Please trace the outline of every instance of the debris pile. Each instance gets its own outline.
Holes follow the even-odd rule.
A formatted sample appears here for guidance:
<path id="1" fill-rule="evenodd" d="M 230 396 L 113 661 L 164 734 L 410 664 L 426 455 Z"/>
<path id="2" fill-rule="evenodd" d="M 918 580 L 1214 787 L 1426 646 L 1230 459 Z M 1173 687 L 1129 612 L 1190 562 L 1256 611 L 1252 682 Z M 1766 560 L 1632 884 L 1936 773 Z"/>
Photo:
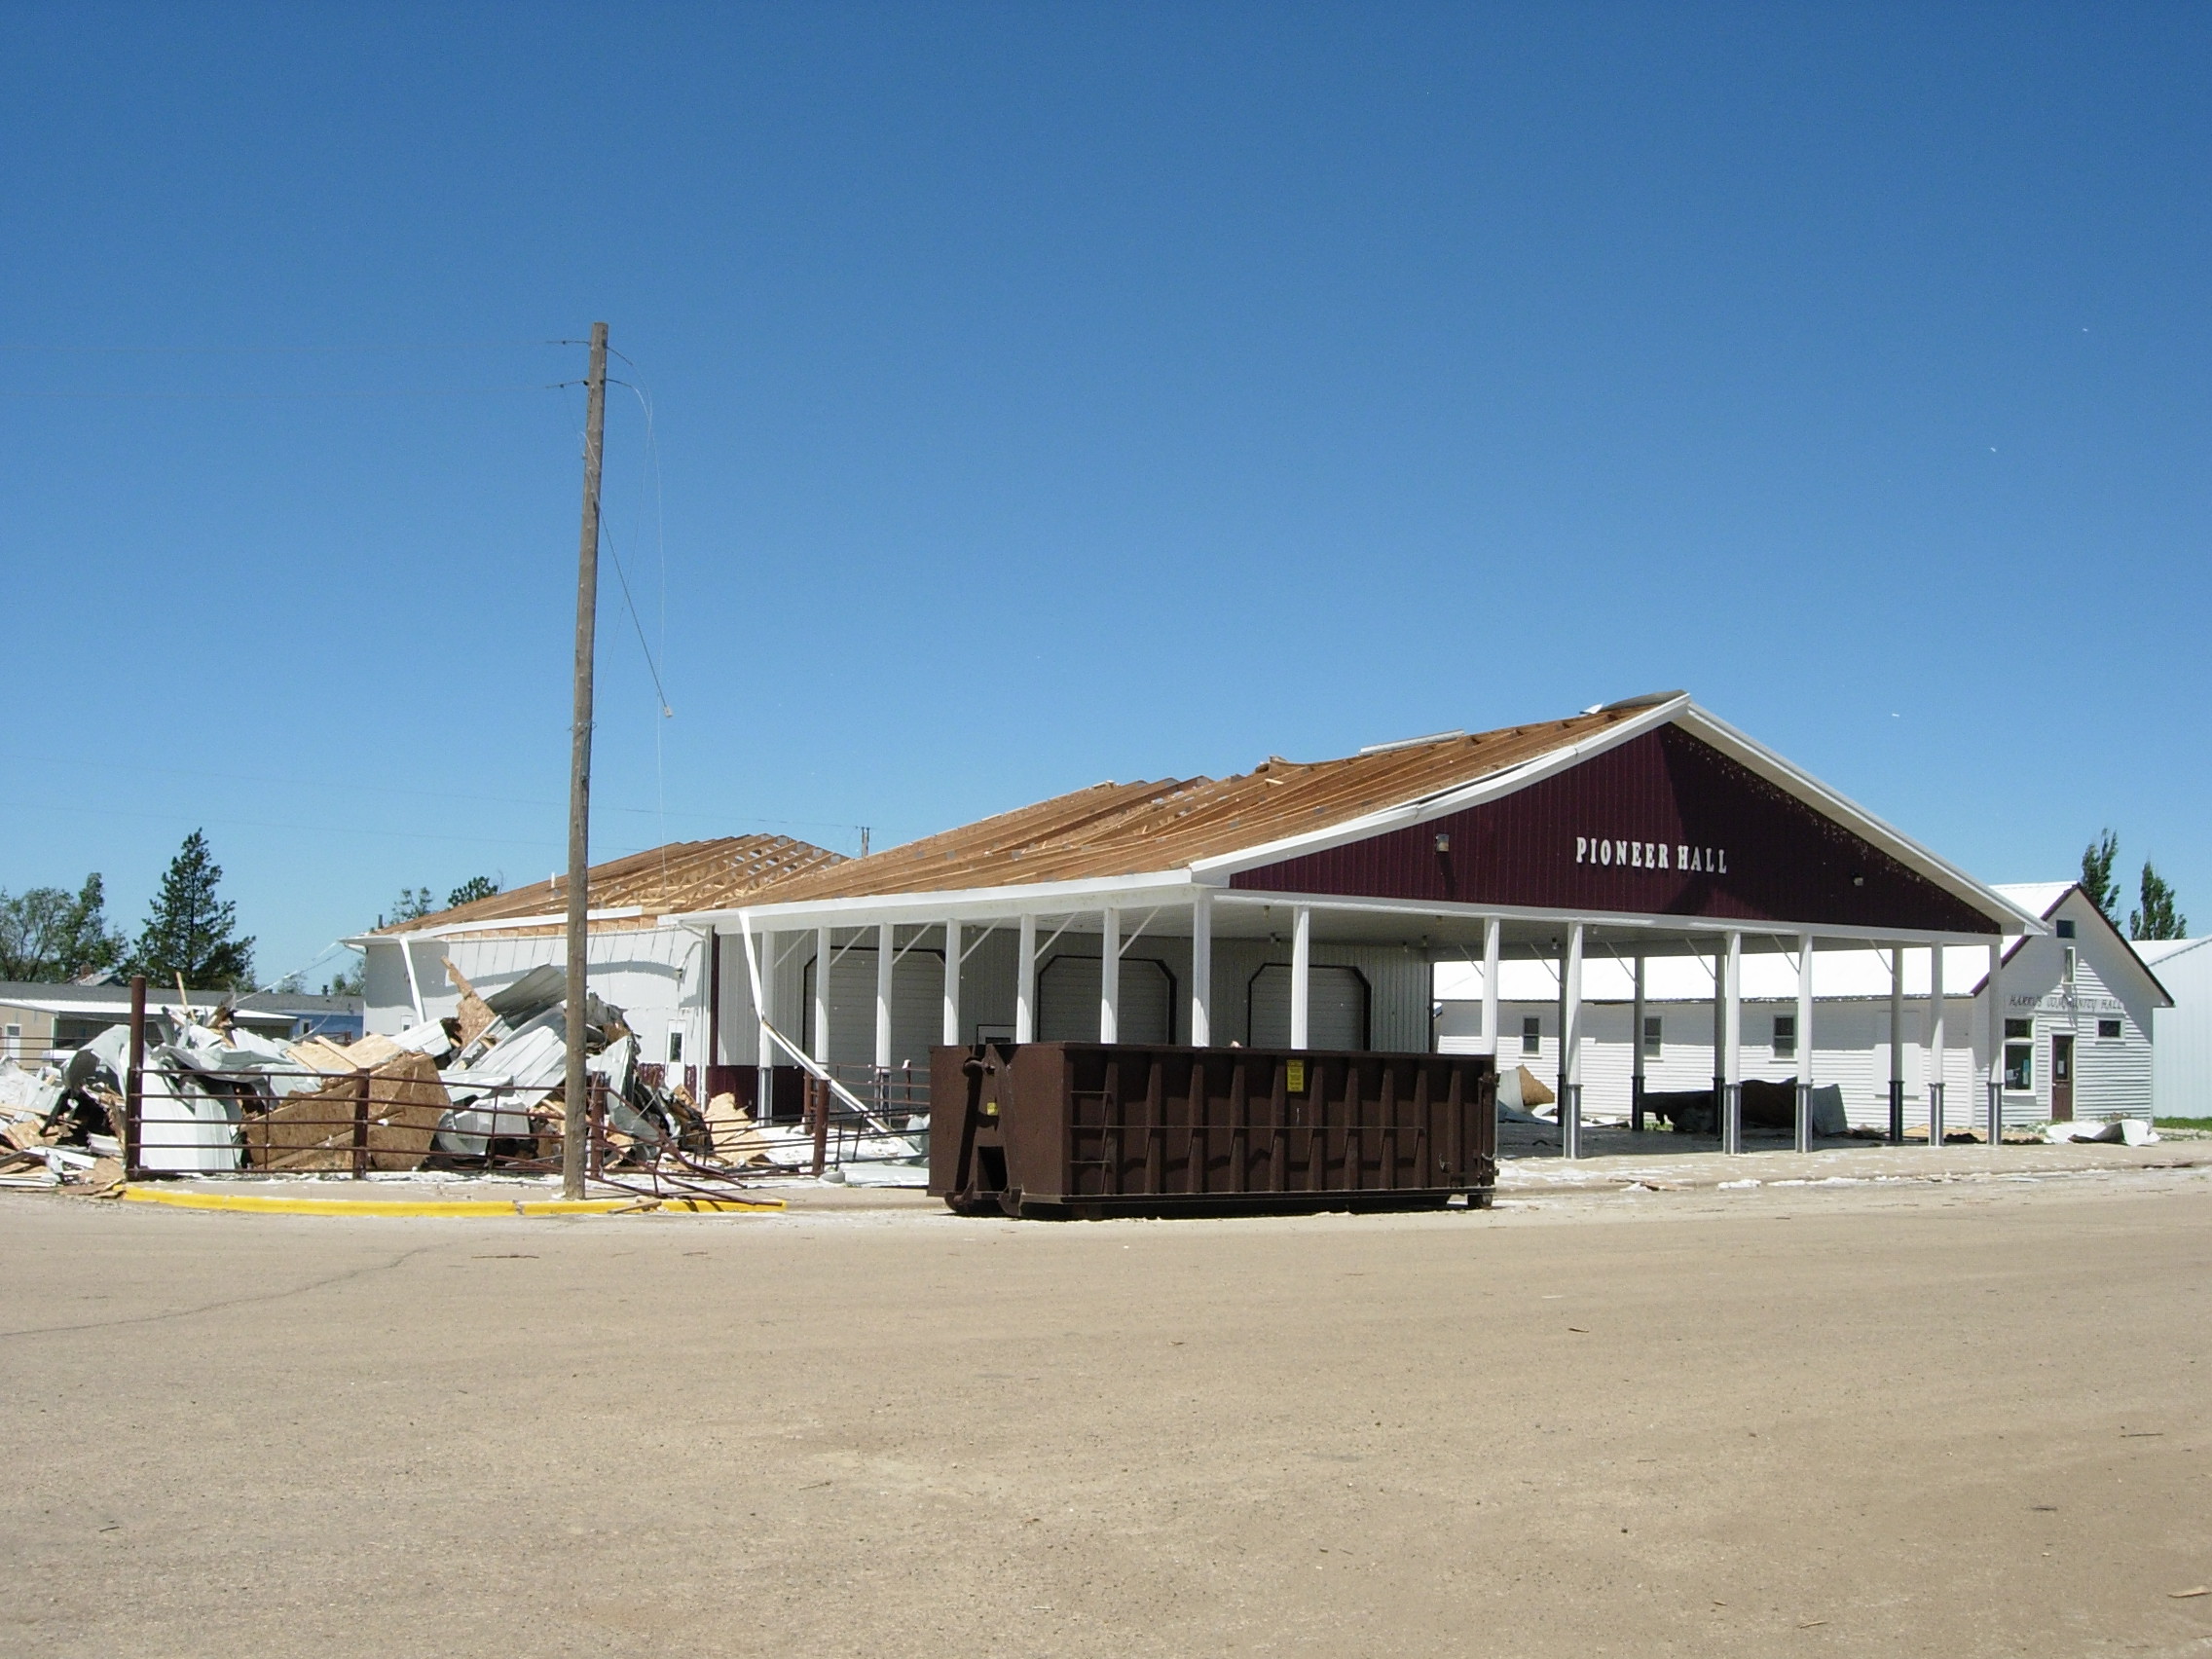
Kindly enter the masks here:
<path id="1" fill-rule="evenodd" d="M 463 999 L 457 1015 L 345 1044 L 318 1037 L 283 1045 L 241 1028 L 224 1004 L 203 1024 L 172 1011 L 150 1013 L 140 1079 L 137 1165 L 151 1172 L 391 1171 L 560 1163 L 565 1123 L 566 980 L 561 969 L 541 966 L 487 998 L 447 965 Z M 32 1069 L 0 1060 L 0 1185 L 50 1187 L 84 1181 L 106 1186 L 121 1177 L 129 1032 L 118 1025 L 52 1064 Z M 683 1088 L 663 1089 L 638 1062 L 639 1041 L 618 1008 L 586 993 L 587 1071 L 605 1082 L 603 1169 L 651 1171 L 671 1162 L 714 1173 L 713 1132 Z"/>
<path id="2" fill-rule="evenodd" d="M 98 1077 L 82 1050 L 61 1066 L 28 1070 L 12 1058 L 0 1059 L 0 1188 L 54 1188 L 65 1184 L 103 1187 L 121 1179 L 123 1168 L 113 1127 L 121 1119 L 122 1095 Z"/>

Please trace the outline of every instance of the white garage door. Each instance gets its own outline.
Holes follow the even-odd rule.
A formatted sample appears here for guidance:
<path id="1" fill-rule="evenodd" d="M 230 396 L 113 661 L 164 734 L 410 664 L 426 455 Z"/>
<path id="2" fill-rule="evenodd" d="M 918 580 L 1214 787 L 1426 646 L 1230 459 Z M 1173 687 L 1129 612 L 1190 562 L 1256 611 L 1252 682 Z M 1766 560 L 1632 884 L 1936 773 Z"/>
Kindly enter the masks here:
<path id="1" fill-rule="evenodd" d="M 1039 971 L 1039 1041 L 1098 1041 L 1101 992 L 1101 958 L 1094 956 L 1057 955 Z M 1172 982 L 1163 964 L 1149 958 L 1125 957 L 1122 961 L 1119 1041 L 1130 1043 L 1164 1044 L 1172 1042 Z"/>
<path id="2" fill-rule="evenodd" d="M 1309 1048 L 1318 1051 L 1363 1050 L 1368 1047 L 1369 989 L 1364 977 L 1351 968 L 1315 965 L 1309 970 Z M 1272 964 L 1263 968 L 1250 983 L 1248 1014 L 1251 1046 L 1258 1049 L 1284 1049 L 1290 1046 L 1290 1005 L 1291 970 L 1287 964 Z"/>
<path id="3" fill-rule="evenodd" d="M 941 1034 L 942 953 L 915 948 L 897 961 L 893 973 L 892 1020 L 892 1065 L 910 1061 L 918 1068 L 928 1068 L 930 1049 Z M 876 950 L 872 947 L 855 947 L 836 958 L 830 977 L 830 1062 L 839 1066 L 867 1066 L 873 1064 L 875 1032 Z M 814 965 L 810 960 L 803 971 L 802 1043 L 814 1053 Z"/>

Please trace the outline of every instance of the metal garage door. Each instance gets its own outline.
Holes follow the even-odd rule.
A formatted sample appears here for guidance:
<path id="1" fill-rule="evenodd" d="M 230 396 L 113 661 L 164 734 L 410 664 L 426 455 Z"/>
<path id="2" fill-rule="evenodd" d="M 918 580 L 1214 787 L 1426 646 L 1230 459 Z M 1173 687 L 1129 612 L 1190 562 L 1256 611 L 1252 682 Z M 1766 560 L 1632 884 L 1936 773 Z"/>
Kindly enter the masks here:
<path id="1" fill-rule="evenodd" d="M 1101 997 L 1101 960 L 1098 956 L 1055 955 L 1040 970 L 1038 1036 L 1041 1041 L 1098 1041 Z M 1121 965 L 1120 1042 L 1163 1044 L 1173 1042 L 1172 980 L 1163 964 L 1154 959 L 1125 956 Z"/>
<path id="2" fill-rule="evenodd" d="M 942 951 L 916 948 L 897 960 L 893 974 L 891 1063 L 896 1067 L 906 1061 L 927 1072 L 930 1049 L 940 1037 L 943 977 Z M 876 971 L 877 951 L 872 947 L 855 947 L 836 957 L 830 976 L 830 1062 L 837 1066 L 870 1066 L 874 1059 Z M 814 963 L 809 961 L 803 971 L 803 1045 L 814 1053 Z"/>
<path id="3" fill-rule="evenodd" d="M 1364 977 L 1353 968 L 1316 965 L 1309 970 L 1309 1048 L 1315 1050 L 1363 1050 L 1369 1047 L 1369 987 Z M 1291 968 L 1284 963 L 1264 966 L 1249 984 L 1248 1028 L 1252 1048 L 1278 1049 L 1290 1047 L 1290 1009 Z"/>

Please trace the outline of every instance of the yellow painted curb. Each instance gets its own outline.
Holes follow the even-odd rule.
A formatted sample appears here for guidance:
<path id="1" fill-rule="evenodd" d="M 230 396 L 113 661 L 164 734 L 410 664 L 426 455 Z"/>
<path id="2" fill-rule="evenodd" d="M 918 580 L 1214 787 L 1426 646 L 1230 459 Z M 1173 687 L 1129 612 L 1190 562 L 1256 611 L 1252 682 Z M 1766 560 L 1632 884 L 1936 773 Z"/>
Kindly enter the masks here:
<path id="1" fill-rule="evenodd" d="M 363 1215 L 386 1217 L 523 1217 L 657 1212 L 712 1213 L 784 1209 L 785 1201 L 779 1198 L 647 1198 L 644 1197 L 583 1199 L 503 1200 L 348 1199 L 178 1191 L 127 1185 L 113 1195 L 125 1200 L 191 1209 L 247 1213 L 337 1216 Z"/>

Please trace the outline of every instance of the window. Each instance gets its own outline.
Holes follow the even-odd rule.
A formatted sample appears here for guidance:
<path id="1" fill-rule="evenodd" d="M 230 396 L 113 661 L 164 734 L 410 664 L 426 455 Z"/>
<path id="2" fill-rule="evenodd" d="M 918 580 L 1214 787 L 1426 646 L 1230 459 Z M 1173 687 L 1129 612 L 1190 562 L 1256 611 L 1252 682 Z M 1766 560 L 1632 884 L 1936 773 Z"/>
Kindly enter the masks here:
<path id="1" fill-rule="evenodd" d="M 672 1030 L 668 1033 L 667 1046 L 667 1060 L 669 1064 L 681 1064 L 682 1060 L 682 1033 L 679 1030 Z"/>
<path id="2" fill-rule="evenodd" d="M 1662 1051 L 1662 1017 L 1658 1015 L 1646 1015 L 1643 1022 L 1642 1041 L 1642 1053 L 1645 1058 L 1660 1058 Z"/>
<path id="3" fill-rule="evenodd" d="M 1777 1057 L 1793 1057 L 1796 1051 L 1796 1023 L 1794 1014 L 1778 1014 L 1773 1018 L 1772 1052 Z"/>
<path id="4" fill-rule="evenodd" d="M 2068 944 L 2063 949 L 2062 974 L 2063 982 L 2069 986 L 2074 983 L 2076 977 L 2076 967 L 2077 959 L 2075 946 Z"/>
<path id="5" fill-rule="evenodd" d="M 2004 1022 L 2004 1088 L 2012 1091 L 2033 1091 L 2033 1017 L 2008 1018 Z"/>
<path id="6" fill-rule="evenodd" d="M 2119 1018 L 2100 1018 L 2097 1022 L 2097 1037 L 2101 1040 L 2119 1040 L 2122 1034 L 2122 1024 Z"/>
<path id="7" fill-rule="evenodd" d="M 1541 1025 L 1540 1017 L 1531 1015 L 1524 1018 L 1523 1022 L 1521 1048 L 1524 1054 L 1537 1054 L 1540 1051 Z"/>
<path id="8" fill-rule="evenodd" d="M 2077 937 L 2075 922 L 2071 919 L 2057 919 L 2055 926 L 2055 933 L 2057 938 L 2064 940 L 2071 940 Z"/>

